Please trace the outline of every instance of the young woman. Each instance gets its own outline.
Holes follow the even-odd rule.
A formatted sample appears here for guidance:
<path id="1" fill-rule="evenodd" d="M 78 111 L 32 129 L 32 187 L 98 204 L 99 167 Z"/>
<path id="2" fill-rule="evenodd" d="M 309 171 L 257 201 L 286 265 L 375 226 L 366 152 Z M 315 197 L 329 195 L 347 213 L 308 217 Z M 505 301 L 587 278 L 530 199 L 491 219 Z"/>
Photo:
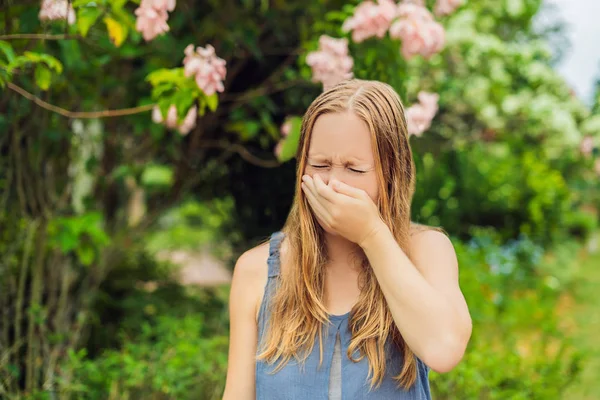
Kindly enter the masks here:
<path id="1" fill-rule="evenodd" d="M 428 371 L 446 372 L 452 369 L 462 358 L 471 333 L 471 319 L 458 283 L 458 263 L 451 241 L 439 230 L 410 223 L 410 209 L 415 183 L 415 173 L 403 107 L 399 97 L 389 85 L 373 81 L 349 80 L 323 93 L 312 103 L 303 119 L 297 161 L 296 195 L 287 221 L 281 232 L 274 233 L 269 241 L 244 253 L 235 264 L 230 299 L 230 338 L 229 361 L 224 400 L 308 399 L 372 399 L 377 400 L 430 399 Z"/>

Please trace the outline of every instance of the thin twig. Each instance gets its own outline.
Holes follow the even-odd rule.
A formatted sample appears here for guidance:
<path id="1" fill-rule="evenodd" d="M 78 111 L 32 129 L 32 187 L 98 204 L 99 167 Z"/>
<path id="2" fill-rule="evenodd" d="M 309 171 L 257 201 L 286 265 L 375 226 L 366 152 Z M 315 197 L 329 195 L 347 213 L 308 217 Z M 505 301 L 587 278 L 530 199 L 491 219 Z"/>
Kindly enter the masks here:
<path id="1" fill-rule="evenodd" d="M 149 111 L 153 108 L 155 104 L 150 104 L 131 108 L 112 110 L 106 110 L 94 112 L 78 112 L 70 111 L 46 102 L 22 88 L 10 82 L 7 83 L 9 88 L 41 107 L 69 118 L 101 118 L 123 116 L 136 114 Z"/>
<path id="2" fill-rule="evenodd" d="M 238 153 L 244 160 L 258 166 L 266 168 L 275 168 L 281 165 L 279 161 L 275 160 L 268 160 L 262 159 L 254 155 L 247 149 L 243 146 L 239 144 L 231 143 L 224 141 L 214 141 L 208 140 L 202 142 L 200 146 L 207 148 L 218 148 Z"/>
<path id="3" fill-rule="evenodd" d="M 56 35 L 48 34 L 10 34 L 8 35 L 0 35 L 0 40 L 12 40 L 27 39 L 50 40 L 78 40 L 83 38 L 80 35 L 64 34 L 54 34 Z"/>

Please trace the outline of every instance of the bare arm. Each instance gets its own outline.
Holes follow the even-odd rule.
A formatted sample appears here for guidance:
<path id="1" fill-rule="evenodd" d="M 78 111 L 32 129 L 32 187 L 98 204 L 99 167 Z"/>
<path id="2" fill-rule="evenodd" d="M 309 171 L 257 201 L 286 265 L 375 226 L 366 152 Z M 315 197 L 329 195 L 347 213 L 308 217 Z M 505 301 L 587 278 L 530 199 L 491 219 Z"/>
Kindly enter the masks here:
<path id="1" fill-rule="evenodd" d="M 255 356 L 258 338 L 256 315 L 259 299 L 258 295 L 262 293 L 262 288 L 266 280 L 266 257 L 262 248 L 258 247 L 243 254 L 238 260 L 234 269 L 229 302 L 230 322 L 230 335 L 227 376 L 223 400 L 255 400 Z"/>
<path id="2" fill-rule="evenodd" d="M 428 231 L 417 234 L 411 241 L 414 264 L 398 245 L 390 231 L 386 229 L 382 229 L 366 241 L 362 246 L 371 264 L 390 309 L 395 322 L 411 350 L 431 368 L 438 372 L 449 372 L 462 358 L 471 334 L 472 325 L 467 305 L 458 285 L 458 264 L 455 252 L 451 242 L 444 234 L 436 231 Z"/>

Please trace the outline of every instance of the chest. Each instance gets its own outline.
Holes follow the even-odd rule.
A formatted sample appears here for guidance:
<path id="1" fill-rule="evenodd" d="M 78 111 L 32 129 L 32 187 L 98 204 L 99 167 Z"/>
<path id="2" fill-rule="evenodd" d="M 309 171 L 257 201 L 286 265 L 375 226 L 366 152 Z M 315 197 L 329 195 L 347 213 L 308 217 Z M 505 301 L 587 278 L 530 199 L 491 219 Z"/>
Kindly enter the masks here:
<path id="1" fill-rule="evenodd" d="M 430 399 L 426 368 L 419 361 L 417 383 L 408 391 L 397 387 L 397 382 L 392 378 L 400 373 L 403 363 L 403 358 L 400 352 L 390 347 L 386 354 L 386 372 L 383 382 L 378 388 L 370 389 L 369 365 L 366 357 L 357 362 L 349 359 L 347 352 L 351 337 L 348 327 L 347 316 L 342 317 L 332 316 L 330 325 L 324 330 L 323 345 L 323 358 L 320 364 L 320 352 L 318 340 L 304 362 L 292 359 L 278 372 L 272 373 L 277 364 L 269 365 L 261 361 L 256 363 L 256 400 L 329 400 L 329 392 L 338 388 L 330 388 L 331 384 L 339 385 L 342 400 L 368 399 L 379 400 L 425 400 Z M 335 344 L 339 334 L 339 358 L 334 358 Z M 359 359 L 359 354 L 357 350 L 352 358 Z"/>

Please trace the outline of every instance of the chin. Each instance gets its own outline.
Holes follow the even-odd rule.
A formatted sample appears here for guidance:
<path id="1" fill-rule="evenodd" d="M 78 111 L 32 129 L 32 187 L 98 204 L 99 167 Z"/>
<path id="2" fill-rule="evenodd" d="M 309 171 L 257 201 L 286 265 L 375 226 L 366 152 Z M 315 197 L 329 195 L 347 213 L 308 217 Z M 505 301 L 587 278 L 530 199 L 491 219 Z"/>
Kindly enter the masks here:
<path id="1" fill-rule="evenodd" d="M 328 234 L 333 236 L 337 236 L 339 235 L 335 232 L 326 227 L 317 217 L 317 221 L 320 227 Z"/>

